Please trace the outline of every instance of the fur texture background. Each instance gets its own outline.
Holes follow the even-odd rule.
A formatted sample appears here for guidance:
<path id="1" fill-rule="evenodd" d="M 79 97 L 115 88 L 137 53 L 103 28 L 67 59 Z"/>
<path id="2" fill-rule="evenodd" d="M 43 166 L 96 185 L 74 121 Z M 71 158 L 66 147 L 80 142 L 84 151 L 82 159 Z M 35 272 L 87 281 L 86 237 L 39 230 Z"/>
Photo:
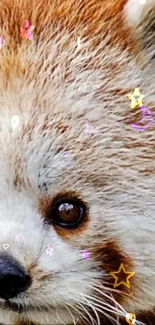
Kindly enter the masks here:
<path id="1" fill-rule="evenodd" d="M 9 254 L 20 262 L 33 279 L 32 284 L 26 292 L 10 300 L 10 307 L 0 298 L 0 324 L 22 325 L 27 324 L 88 325 L 98 324 L 126 324 L 125 317 L 127 313 L 134 313 L 138 316 L 136 324 L 154 325 L 153 313 L 155 302 L 155 166 L 154 121 L 146 131 L 138 131 L 131 128 L 130 123 L 140 121 L 141 115 L 138 108 L 131 109 L 128 95 L 137 87 L 144 96 L 143 104 L 149 108 L 154 116 L 155 99 L 154 86 L 155 73 L 154 44 L 155 0 L 148 0 L 145 5 L 138 4 L 138 0 L 89 0 L 78 1 L 68 0 L 2 0 L 0 4 L 0 34 L 3 38 L 3 45 L 0 51 L 0 230 L 1 253 L 4 253 L 3 244 L 8 242 L 9 248 L 4 254 Z M 58 194 L 73 192 L 85 202 L 89 212 L 88 221 L 85 226 L 74 231 L 59 229 L 44 224 L 46 208 Z M 131 290 L 121 286 L 116 290 L 113 289 L 114 279 L 110 277 L 109 272 L 118 270 L 120 263 L 124 263 L 127 270 L 135 273 L 130 282 Z M 32 41 L 21 38 L 21 26 L 26 19 L 35 27 Z M 12 132 L 10 120 L 13 114 L 19 114 L 20 122 L 16 130 Z M 88 249 L 91 253 L 89 259 L 83 259 L 81 253 L 82 249 Z M 45 250 L 49 244 L 54 248 L 52 257 L 46 254 Z M 88 135 L 84 134 L 86 121 L 89 125 Z M 80 50 L 77 46 L 78 36 L 81 40 Z M 68 153 L 70 157 L 65 157 L 64 152 Z M 97 90 L 93 85 L 100 85 Z M 15 240 L 19 235 L 19 243 Z"/>

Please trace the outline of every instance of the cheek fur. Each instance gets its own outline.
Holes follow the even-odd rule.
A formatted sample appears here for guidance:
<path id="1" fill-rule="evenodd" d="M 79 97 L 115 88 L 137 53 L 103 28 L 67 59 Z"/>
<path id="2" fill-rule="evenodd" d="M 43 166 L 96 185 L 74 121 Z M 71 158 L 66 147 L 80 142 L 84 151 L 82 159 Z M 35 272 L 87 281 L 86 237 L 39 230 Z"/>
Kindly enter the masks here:
<path id="1" fill-rule="evenodd" d="M 110 275 L 110 272 L 117 272 L 122 262 L 126 271 L 129 272 L 134 272 L 134 263 L 130 257 L 115 243 L 116 242 L 111 240 L 103 244 L 99 245 L 93 248 L 92 253 L 93 256 L 96 262 L 99 263 L 100 267 L 103 271 L 104 274 L 102 279 L 101 280 L 102 285 L 106 288 L 107 286 L 112 292 L 112 293 L 117 301 L 121 304 L 123 303 L 126 298 L 132 297 L 132 294 L 134 290 L 135 284 L 136 286 L 135 276 L 130 278 L 130 289 L 123 285 L 118 286 L 115 291 L 114 287 L 114 283 L 115 279 Z M 122 277 L 122 272 L 120 277 L 118 278 L 125 282 L 126 276 L 124 273 L 124 278 L 121 278 Z"/>
<path id="2" fill-rule="evenodd" d="M 14 324 L 17 325 L 38 325 L 40 324 L 36 323 L 30 321 L 30 323 L 27 319 L 26 321 L 18 321 Z"/>

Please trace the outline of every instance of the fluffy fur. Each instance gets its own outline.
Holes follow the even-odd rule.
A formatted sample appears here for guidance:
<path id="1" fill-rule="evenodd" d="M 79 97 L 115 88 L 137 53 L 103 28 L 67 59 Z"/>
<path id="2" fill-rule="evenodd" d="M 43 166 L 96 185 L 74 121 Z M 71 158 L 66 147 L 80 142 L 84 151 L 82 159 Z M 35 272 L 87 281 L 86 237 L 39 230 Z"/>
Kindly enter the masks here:
<path id="1" fill-rule="evenodd" d="M 26 292 L 10 300 L 10 307 L 0 298 L 0 324 L 21 325 L 25 324 L 70 325 L 93 325 L 126 324 L 126 313 L 135 313 L 137 318 L 136 324 L 154 325 L 155 287 L 155 205 L 155 168 L 154 121 L 146 131 L 138 131 L 130 127 L 130 122 L 140 120 L 141 116 L 138 108 L 131 109 L 128 94 L 138 87 L 144 96 L 143 103 L 154 113 L 155 96 L 154 91 L 155 68 L 154 55 L 154 34 L 155 1 L 148 0 L 144 6 L 136 0 L 89 0 L 59 0 L 2 0 L 0 4 L 0 34 L 3 38 L 3 45 L 0 51 L 0 191 L 0 234 L 1 252 L 9 254 L 21 264 L 34 280 Z M 55 196 L 61 193 L 74 192 L 86 203 L 89 213 L 89 219 L 84 228 L 73 231 L 57 229 L 44 223 L 47 208 Z M 122 262 L 128 271 L 136 273 L 130 280 L 131 290 L 119 285 L 118 289 L 113 288 L 114 280 L 109 273 L 118 269 Z M 26 19 L 35 27 L 32 41 L 21 38 L 21 26 Z M 19 115 L 20 123 L 14 132 L 11 128 L 11 117 L 14 113 Z M 83 259 L 81 253 L 83 249 L 88 249 L 91 256 L 87 259 Z M 53 256 L 47 255 L 45 250 L 48 245 L 53 246 Z M 4 252 L 3 243 L 9 243 L 9 249 Z M 80 50 L 77 45 L 78 36 L 81 40 Z M 88 135 L 84 132 L 88 121 Z"/>

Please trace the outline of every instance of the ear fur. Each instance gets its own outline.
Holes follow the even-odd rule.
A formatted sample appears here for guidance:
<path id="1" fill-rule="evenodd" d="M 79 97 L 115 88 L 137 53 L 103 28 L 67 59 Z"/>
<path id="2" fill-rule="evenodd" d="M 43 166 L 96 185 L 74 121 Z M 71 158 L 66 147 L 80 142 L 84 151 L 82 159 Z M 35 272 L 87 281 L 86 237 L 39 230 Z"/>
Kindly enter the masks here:
<path id="1" fill-rule="evenodd" d="M 125 19 L 128 25 L 132 28 L 134 35 L 134 36 L 139 44 L 139 50 L 143 50 L 146 55 L 150 59 L 154 58 L 155 54 L 155 41 L 154 43 L 155 37 L 155 0 L 129 0 L 126 5 L 125 8 Z"/>

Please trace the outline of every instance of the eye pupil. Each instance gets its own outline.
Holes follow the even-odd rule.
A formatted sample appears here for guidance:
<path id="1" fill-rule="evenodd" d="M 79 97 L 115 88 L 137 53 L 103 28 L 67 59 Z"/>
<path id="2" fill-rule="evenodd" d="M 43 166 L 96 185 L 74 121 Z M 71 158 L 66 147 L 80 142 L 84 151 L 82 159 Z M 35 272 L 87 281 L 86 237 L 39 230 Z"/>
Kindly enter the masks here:
<path id="1" fill-rule="evenodd" d="M 78 216 L 78 209 L 75 204 L 65 203 L 61 204 L 58 208 L 58 214 L 60 219 L 66 222 L 75 222 Z"/>
<path id="2" fill-rule="evenodd" d="M 72 229 L 76 228 L 80 225 L 82 221 L 86 220 L 87 216 L 87 208 L 84 202 L 80 199 L 76 197 L 71 197 L 71 195 L 70 194 L 68 198 L 66 194 L 66 197 L 61 196 L 55 197 L 52 203 L 52 204 L 47 211 L 46 218 L 47 222 L 50 224 L 56 225 L 65 228 Z"/>
<path id="3" fill-rule="evenodd" d="M 68 203 L 64 203 L 59 206 L 59 211 L 66 211 L 68 214 L 70 210 L 73 209 L 73 205 Z"/>

